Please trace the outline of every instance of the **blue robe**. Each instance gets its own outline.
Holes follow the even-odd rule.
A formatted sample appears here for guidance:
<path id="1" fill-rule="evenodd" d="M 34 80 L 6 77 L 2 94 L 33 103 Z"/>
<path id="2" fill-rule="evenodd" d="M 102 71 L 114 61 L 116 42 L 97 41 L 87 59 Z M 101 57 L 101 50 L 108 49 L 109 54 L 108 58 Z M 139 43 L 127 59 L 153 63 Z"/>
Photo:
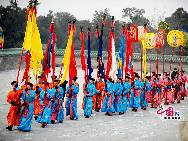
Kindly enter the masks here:
<path id="1" fill-rule="evenodd" d="M 70 114 L 70 106 L 71 100 L 71 96 L 70 96 L 66 98 L 65 106 L 66 110 L 66 116 L 69 116 Z M 70 87 L 69 85 L 66 89 L 66 92 L 64 93 L 68 94 L 69 89 L 70 91 Z"/>
<path id="2" fill-rule="evenodd" d="M 123 87 L 121 83 L 120 82 L 116 82 L 114 85 L 114 96 L 115 94 L 114 107 L 116 112 L 123 112 L 122 109 L 122 97 Z"/>
<path id="3" fill-rule="evenodd" d="M 140 82 L 141 86 L 141 93 L 140 97 L 141 107 L 147 107 L 148 105 L 148 103 L 145 96 L 146 92 L 146 88 L 143 87 L 147 87 L 143 85 L 145 85 L 144 82 Z M 146 82 L 145 81 L 145 83 L 146 83 Z"/>
<path id="4" fill-rule="evenodd" d="M 91 83 L 89 83 L 88 85 L 87 83 L 86 92 L 87 93 L 90 95 L 88 96 L 85 95 L 84 98 L 84 116 L 91 116 L 92 112 L 92 108 L 93 104 L 92 100 L 92 96 L 97 93 L 97 91 L 95 85 Z"/>
<path id="5" fill-rule="evenodd" d="M 54 101 L 52 103 L 52 115 L 51 120 L 55 120 L 53 121 L 57 120 L 57 122 L 62 122 L 64 118 L 64 112 L 63 99 L 64 91 L 62 87 L 58 86 L 59 92 L 56 92 L 56 90 L 54 87 L 51 91 L 53 94 L 53 99 Z"/>
<path id="6" fill-rule="evenodd" d="M 127 111 L 127 108 L 129 104 L 128 95 L 130 91 L 131 87 L 131 84 L 128 82 L 124 82 L 123 85 L 123 90 L 122 103 L 122 111 L 125 112 Z"/>
<path id="7" fill-rule="evenodd" d="M 30 131 L 31 129 L 32 120 L 34 112 L 34 105 L 35 95 L 36 95 L 35 91 L 31 90 L 29 90 L 30 94 L 26 94 L 25 90 L 24 92 L 23 92 L 21 97 L 20 100 L 23 103 L 27 103 L 27 105 L 26 106 L 21 108 L 21 112 L 20 123 L 18 127 L 18 130 L 25 131 Z"/>
<path id="8" fill-rule="evenodd" d="M 51 121 L 51 117 L 52 109 L 51 111 L 52 103 L 51 101 L 54 95 L 52 94 L 54 94 L 51 89 L 47 89 L 46 93 L 46 97 L 45 95 L 45 91 L 42 90 L 40 94 L 40 98 L 41 112 L 40 112 L 38 117 L 37 122 L 42 123 L 49 123 L 50 125 Z"/>
<path id="9" fill-rule="evenodd" d="M 131 90 L 133 91 L 130 92 L 134 93 L 133 96 L 134 94 L 133 101 L 133 107 L 136 108 L 141 108 L 140 102 L 141 88 L 142 85 L 140 81 L 139 80 L 135 80 L 135 88 Z"/>
<path id="10" fill-rule="evenodd" d="M 112 82 L 106 82 L 106 85 L 105 90 L 107 94 L 105 96 L 101 111 L 104 112 L 115 112 L 114 106 L 113 102 L 114 104 L 114 98 L 115 100 L 114 93 L 114 89 L 113 91 L 114 85 Z"/>

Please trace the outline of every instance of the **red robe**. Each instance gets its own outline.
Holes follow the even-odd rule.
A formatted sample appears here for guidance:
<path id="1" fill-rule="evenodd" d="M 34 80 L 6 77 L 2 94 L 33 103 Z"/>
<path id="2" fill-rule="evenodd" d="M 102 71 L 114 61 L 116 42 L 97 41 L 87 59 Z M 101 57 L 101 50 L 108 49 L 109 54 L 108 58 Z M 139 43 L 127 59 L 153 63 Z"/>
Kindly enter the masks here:
<path id="1" fill-rule="evenodd" d="M 18 126 L 19 124 L 20 119 L 20 115 L 19 110 L 21 105 L 20 100 L 21 94 L 21 90 L 11 90 L 13 91 L 9 91 L 7 97 L 7 101 L 10 105 L 11 104 L 7 117 L 8 126 Z M 10 103 L 12 102 L 13 100 L 15 104 L 14 105 Z"/>

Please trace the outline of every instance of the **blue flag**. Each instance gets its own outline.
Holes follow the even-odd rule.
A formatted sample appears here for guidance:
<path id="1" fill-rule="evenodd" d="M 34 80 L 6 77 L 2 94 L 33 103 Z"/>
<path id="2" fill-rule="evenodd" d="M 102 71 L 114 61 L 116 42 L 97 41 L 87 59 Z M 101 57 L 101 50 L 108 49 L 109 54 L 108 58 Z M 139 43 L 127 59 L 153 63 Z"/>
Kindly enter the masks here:
<path id="1" fill-rule="evenodd" d="M 118 55 L 118 77 L 122 77 L 123 69 L 125 58 L 124 59 L 125 53 L 125 37 L 123 33 L 122 33 L 120 45 L 120 47 Z"/>
<path id="2" fill-rule="evenodd" d="M 99 43 L 98 50 L 98 55 L 97 59 L 98 65 L 98 70 L 97 74 L 98 76 L 102 76 L 104 78 L 105 77 L 104 70 L 104 63 L 102 61 L 102 44 L 103 46 L 102 34 L 101 34 L 98 39 L 98 45 Z"/>
<path id="3" fill-rule="evenodd" d="M 88 73 L 89 71 L 88 76 L 88 81 L 91 77 L 91 75 L 93 71 L 93 69 L 91 65 L 91 55 L 90 57 L 91 53 L 90 42 L 90 33 L 88 33 L 88 45 L 87 43 L 88 51 L 88 55 L 87 59 Z"/>

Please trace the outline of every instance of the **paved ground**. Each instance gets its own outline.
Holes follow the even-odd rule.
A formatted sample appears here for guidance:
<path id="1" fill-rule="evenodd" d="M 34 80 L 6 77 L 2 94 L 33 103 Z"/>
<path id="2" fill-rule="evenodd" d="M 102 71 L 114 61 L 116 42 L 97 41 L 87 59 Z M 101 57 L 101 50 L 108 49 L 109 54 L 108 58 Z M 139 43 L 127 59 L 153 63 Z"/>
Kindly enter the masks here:
<path id="1" fill-rule="evenodd" d="M 80 94 L 78 98 L 79 120 L 77 121 L 70 121 L 66 116 L 63 124 L 48 125 L 46 129 L 41 128 L 39 124 L 33 121 L 32 127 L 32 131 L 28 133 L 19 132 L 16 128 L 13 132 L 9 132 L 5 129 L 6 125 L 6 117 L 9 106 L 6 102 L 6 97 L 7 91 L 11 88 L 10 83 L 15 77 L 18 71 L 14 70 L 4 72 L 0 72 L 0 120 L 0 140 L 14 141 L 32 140 L 45 141 L 57 141 L 61 140 L 72 141 L 93 141 L 97 140 L 102 141 L 179 141 L 179 124 L 182 119 L 183 120 L 188 120 L 188 97 L 180 104 L 173 105 L 175 110 L 179 111 L 181 115 L 181 120 L 173 120 L 163 120 L 156 115 L 156 109 L 149 109 L 145 111 L 139 109 L 139 112 L 135 113 L 130 110 L 128 110 L 126 114 L 122 115 L 115 115 L 111 117 L 104 116 L 104 113 L 98 113 L 94 112 L 92 117 L 89 119 L 85 119 L 83 116 L 83 112 L 81 109 L 81 103 L 83 95 L 80 90 Z M 78 73 L 80 85 L 81 90 L 82 83 L 82 73 L 80 69 L 79 69 Z"/>

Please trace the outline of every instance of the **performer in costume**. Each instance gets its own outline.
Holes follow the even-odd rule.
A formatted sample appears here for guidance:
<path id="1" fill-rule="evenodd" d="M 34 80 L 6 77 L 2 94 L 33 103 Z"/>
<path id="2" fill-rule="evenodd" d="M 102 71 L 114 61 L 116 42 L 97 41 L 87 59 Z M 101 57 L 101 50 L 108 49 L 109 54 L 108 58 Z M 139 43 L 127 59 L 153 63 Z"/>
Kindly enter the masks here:
<path id="1" fill-rule="evenodd" d="M 40 102 L 41 108 L 40 108 L 41 110 L 38 117 L 37 122 L 41 123 L 43 129 L 46 125 L 51 123 L 51 117 L 52 109 L 51 111 L 52 105 L 52 100 L 51 102 L 52 98 L 53 100 L 54 94 L 50 88 L 49 90 L 49 83 L 47 83 L 46 89 L 45 91 L 41 91 L 40 96 Z"/>
<path id="2" fill-rule="evenodd" d="M 84 93 L 84 103 L 85 101 L 84 106 L 84 114 L 85 118 L 89 118 L 91 116 L 92 112 L 92 103 L 93 105 L 92 100 L 93 95 L 97 93 L 96 87 L 95 87 L 94 83 L 95 79 L 94 78 L 90 78 L 90 80 L 86 87 L 86 89 Z"/>
<path id="3" fill-rule="evenodd" d="M 186 71 L 182 70 L 180 72 L 180 78 L 182 83 L 181 83 L 180 87 L 181 99 L 184 100 L 184 98 L 187 94 L 186 95 L 186 90 L 185 85 L 188 79 L 186 74 L 184 72 Z"/>
<path id="4" fill-rule="evenodd" d="M 149 76 L 147 76 L 146 78 L 146 82 L 145 86 L 146 84 L 145 93 L 145 97 L 147 102 L 150 103 L 152 102 L 151 89 L 151 85 L 150 81 L 151 77 Z"/>
<path id="5" fill-rule="evenodd" d="M 136 72 L 135 77 L 135 79 L 133 84 L 132 85 L 131 92 L 133 96 L 133 107 L 132 111 L 138 112 L 136 111 L 140 108 L 141 108 L 140 102 L 141 88 L 141 83 L 139 79 L 140 77 Z"/>
<path id="6" fill-rule="evenodd" d="M 34 117 L 36 121 L 38 117 L 38 116 L 40 112 L 40 94 L 42 90 L 43 92 L 44 86 L 42 83 L 42 81 L 41 76 L 38 76 L 38 83 L 35 84 L 34 89 L 36 92 L 36 94 L 34 102 Z"/>
<path id="7" fill-rule="evenodd" d="M 51 89 L 52 94 L 53 92 L 53 97 L 51 101 L 52 101 L 52 112 L 51 119 L 51 123 L 54 124 L 55 122 L 56 121 L 60 123 L 62 123 L 64 118 L 64 111 L 63 100 L 63 96 L 64 92 L 62 87 L 58 86 L 58 82 L 59 82 L 58 80 L 54 80 L 54 88 Z"/>
<path id="8" fill-rule="evenodd" d="M 21 104 L 20 102 L 21 92 L 16 81 L 12 81 L 14 82 L 11 82 L 12 90 L 8 92 L 7 99 L 7 101 L 10 105 L 11 103 L 7 117 L 8 126 L 5 128 L 8 129 L 10 131 L 12 131 L 13 126 L 17 126 L 19 125 L 20 117 L 19 111 L 20 109 Z"/>
<path id="9" fill-rule="evenodd" d="M 72 81 L 72 84 L 71 85 L 67 87 L 66 96 L 67 97 L 66 102 L 66 116 L 70 115 L 70 119 L 72 120 L 76 120 L 78 119 L 77 106 L 77 96 L 79 92 L 79 84 L 76 82 L 77 78 L 78 77 L 74 77 Z"/>
<path id="10" fill-rule="evenodd" d="M 122 96 L 123 88 L 121 80 L 122 81 L 121 77 L 120 79 L 119 77 L 116 81 L 116 83 L 114 83 L 114 93 L 115 97 L 114 104 L 116 113 L 117 112 L 119 112 L 119 115 L 123 114 L 122 105 Z"/>
<path id="11" fill-rule="evenodd" d="M 102 76 L 100 75 L 99 74 L 98 79 L 95 84 L 97 91 L 99 91 L 99 93 L 94 95 L 93 98 L 93 109 L 98 112 L 99 112 L 100 108 L 101 109 L 103 98 L 104 100 L 104 92 L 105 84 L 102 79 Z"/>
<path id="12" fill-rule="evenodd" d="M 165 100 L 164 104 L 167 105 L 169 105 L 171 96 L 172 94 L 172 80 L 170 78 L 170 74 L 167 74 L 167 81 L 165 85 Z"/>
<path id="13" fill-rule="evenodd" d="M 140 81 L 141 85 L 141 97 L 140 95 L 141 108 L 144 110 L 146 110 L 147 106 L 148 108 L 148 103 L 146 97 L 146 85 L 147 81 L 144 82 L 143 79 L 141 83 Z M 146 78 L 147 80 L 147 77 Z"/>
<path id="14" fill-rule="evenodd" d="M 112 79 L 109 77 L 107 80 L 107 81 L 105 85 L 105 94 L 106 92 L 105 96 L 101 111 L 104 112 L 106 112 L 106 115 L 111 116 L 112 116 L 112 113 L 115 112 L 114 106 L 113 102 L 114 104 L 114 98 L 115 100 L 114 93 L 114 89 L 113 91 L 114 85 Z"/>
<path id="15" fill-rule="evenodd" d="M 34 113 L 34 102 L 36 93 L 33 89 L 33 84 L 28 82 L 27 87 L 24 92 L 23 92 L 21 97 L 20 100 L 20 101 L 22 105 L 20 113 L 21 117 L 20 118 L 20 122 L 18 128 L 18 130 L 27 132 L 31 130 L 31 126 L 32 120 Z"/>
<path id="16" fill-rule="evenodd" d="M 129 95 L 131 87 L 130 81 L 129 83 L 130 77 L 128 76 L 125 77 L 125 82 L 123 82 L 123 87 L 122 102 L 122 111 L 124 114 L 127 110 L 129 102 Z"/>
<path id="17" fill-rule="evenodd" d="M 151 108 L 156 108 L 160 105 L 159 90 L 159 85 L 158 87 L 159 83 L 159 79 L 158 81 L 157 76 L 158 78 L 157 74 L 154 74 L 152 78 L 151 84 L 152 88 L 151 93 L 152 91 L 152 97 Z"/>

